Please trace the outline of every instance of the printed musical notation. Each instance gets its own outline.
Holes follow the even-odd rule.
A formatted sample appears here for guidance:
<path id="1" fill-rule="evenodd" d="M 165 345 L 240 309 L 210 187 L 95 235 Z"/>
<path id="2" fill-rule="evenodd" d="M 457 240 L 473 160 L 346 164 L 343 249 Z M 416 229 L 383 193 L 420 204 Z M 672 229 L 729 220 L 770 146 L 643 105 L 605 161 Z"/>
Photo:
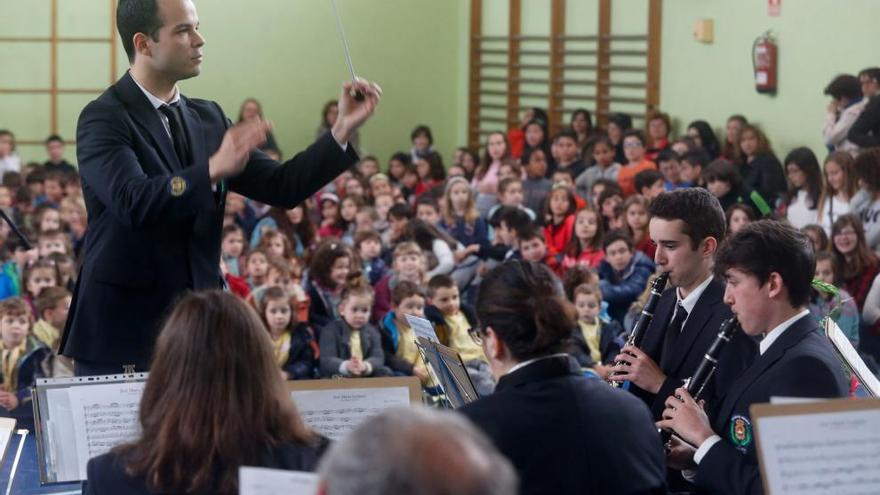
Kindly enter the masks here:
<path id="1" fill-rule="evenodd" d="M 333 440 L 340 439 L 367 419 L 387 409 L 397 407 L 410 407 L 409 390 L 403 386 L 394 388 L 354 389 L 339 390 L 341 389 L 321 390 L 293 391 L 292 396 L 305 423 L 319 433 Z"/>
<path id="2" fill-rule="evenodd" d="M 837 495 L 864 495 L 880 493 L 880 431 L 876 428 L 880 421 L 880 410 L 761 418 L 760 429 L 760 443 L 763 454 L 769 491 L 775 495 L 816 495 L 833 493 Z"/>
<path id="3" fill-rule="evenodd" d="M 78 464 L 82 479 L 85 479 L 87 460 L 105 453 L 115 446 L 136 439 L 140 432 L 140 426 L 138 418 L 140 401 L 144 385 L 143 381 L 133 383 L 117 383 L 84 387 L 74 387 L 69 390 L 71 409 L 75 430 Z"/>

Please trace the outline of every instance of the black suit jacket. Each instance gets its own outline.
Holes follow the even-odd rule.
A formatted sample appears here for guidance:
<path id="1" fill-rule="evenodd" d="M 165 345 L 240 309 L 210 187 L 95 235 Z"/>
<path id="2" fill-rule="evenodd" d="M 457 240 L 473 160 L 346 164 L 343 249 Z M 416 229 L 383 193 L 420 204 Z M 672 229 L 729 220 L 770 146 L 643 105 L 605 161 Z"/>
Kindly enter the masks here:
<path id="1" fill-rule="evenodd" d="M 714 494 L 761 494 L 763 489 L 759 472 L 749 408 L 752 404 L 769 402 L 772 396 L 791 397 L 834 398 L 845 397 L 848 393 L 848 381 L 842 365 L 830 343 L 820 330 L 812 315 L 808 314 L 786 329 L 763 355 L 756 357 L 753 363 L 728 389 L 711 415 L 714 430 L 723 439 L 709 450 L 698 466 L 696 484 L 699 488 Z"/>
<path id="2" fill-rule="evenodd" d="M 498 449 L 511 460 L 520 477 L 521 495 L 605 493 L 620 495 L 650 493 L 664 493 L 664 455 L 657 431 L 646 408 L 637 399 L 600 381 L 585 378 L 573 357 L 565 356 L 539 360 L 504 376 L 499 380 L 494 393 L 459 409 L 489 436 Z"/>
<path id="3" fill-rule="evenodd" d="M 87 467 L 87 479 L 84 483 L 82 493 L 86 495 L 100 495 L 107 494 L 150 495 L 156 493 L 148 489 L 145 477 L 141 476 L 135 477 L 129 475 L 125 472 L 122 460 L 118 455 L 110 452 L 89 460 Z M 257 467 L 311 472 L 316 470 L 320 458 L 329 444 L 328 439 L 322 438 L 316 447 L 289 443 L 283 444 L 265 455 L 261 462 L 257 463 Z"/>
<path id="4" fill-rule="evenodd" d="M 670 352 L 663 353 L 667 327 L 672 319 L 677 300 L 676 288 L 670 288 L 663 293 L 654 314 L 654 318 L 646 331 L 640 348 L 659 365 L 667 377 L 657 394 L 652 394 L 632 384 L 630 390 L 645 401 L 650 408 L 655 419 L 659 419 L 665 407 L 665 401 L 686 379 L 691 377 L 703 359 L 706 352 L 716 337 L 722 322 L 732 316 L 730 309 L 723 301 L 724 284 L 717 280 L 712 280 L 701 295 L 685 323 Z M 723 351 L 727 369 L 738 366 L 741 371 L 750 363 L 757 352 L 757 344 L 742 333 L 737 333 Z M 709 386 L 703 393 L 702 397 L 711 403 L 716 381 L 712 381 Z"/>
<path id="5" fill-rule="evenodd" d="M 221 231 L 227 189 L 268 204 L 289 209 L 298 204 L 356 161 L 354 151 L 344 152 L 328 133 L 282 166 L 259 151 L 253 152 L 245 169 L 237 176 L 217 184 L 213 192 L 208 173 L 208 158 L 216 152 L 230 123 L 217 103 L 180 96 L 181 114 L 191 148 L 192 164 L 181 164 L 157 112 L 128 73 L 82 111 L 77 128 L 77 154 L 88 218 L 84 260 L 77 281 L 61 347 L 63 354 L 84 362 L 108 364 L 137 364 L 140 370 L 147 367 L 161 322 L 177 298 L 187 290 L 218 289 L 221 285 L 219 266 Z"/>

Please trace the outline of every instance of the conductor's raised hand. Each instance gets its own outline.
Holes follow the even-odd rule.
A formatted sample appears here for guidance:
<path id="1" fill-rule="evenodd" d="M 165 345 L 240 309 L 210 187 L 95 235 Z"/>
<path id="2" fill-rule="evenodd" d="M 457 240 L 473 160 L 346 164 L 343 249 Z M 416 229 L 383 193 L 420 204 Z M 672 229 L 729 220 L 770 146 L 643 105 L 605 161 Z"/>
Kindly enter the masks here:
<path id="1" fill-rule="evenodd" d="M 271 130 L 271 123 L 260 119 L 253 119 L 244 121 L 228 129 L 225 134 L 220 147 L 209 159 L 209 175 L 212 183 L 216 183 L 221 180 L 239 174 L 244 168 L 251 153 L 258 147 L 266 142 L 268 132 Z"/>
<path id="2" fill-rule="evenodd" d="M 354 81 L 346 82 L 343 86 L 338 104 L 338 115 L 337 120 L 332 129 L 332 134 L 339 143 L 347 143 L 353 134 L 373 113 L 382 95 L 382 91 L 378 84 L 358 78 Z M 361 102 L 353 95 L 359 91 L 364 97 Z"/>

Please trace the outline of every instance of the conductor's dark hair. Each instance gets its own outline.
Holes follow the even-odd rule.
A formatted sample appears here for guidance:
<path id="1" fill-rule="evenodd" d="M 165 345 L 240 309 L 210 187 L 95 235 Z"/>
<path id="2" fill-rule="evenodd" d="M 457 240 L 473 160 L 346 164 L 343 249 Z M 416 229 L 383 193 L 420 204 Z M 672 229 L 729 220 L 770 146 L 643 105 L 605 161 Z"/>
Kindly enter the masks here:
<path id="1" fill-rule="evenodd" d="M 682 220 L 682 232 L 690 239 L 691 249 L 696 250 L 698 246 L 704 239 L 712 237 L 720 244 L 724 238 L 726 230 L 726 217 L 718 199 L 703 188 L 684 188 L 660 194 L 651 203 L 649 210 L 649 217 L 669 221 Z"/>
<path id="2" fill-rule="evenodd" d="M 163 24 L 163 22 L 159 15 L 158 0 L 119 0 L 116 15 L 117 28 L 124 48 L 130 63 L 134 62 L 135 52 L 133 36 L 138 33 L 143 33 L 158 42 L 158 33 Z"/>
<path id="3" fill-rule="evenodd" d="M 765 285 L 772 273 L 778 273 L 787 289 L 789 302 L 796 308 L 809 303 L 812 288 L 811 284 L 815 271 L 815 257 L 811 243 L 808 237 L 797 229 L 785 222 L 770 220 L 761 220 L 747 225 L 730 237 L 720 248 L 716 257 L 716 274 L 720 277 L 733 268 L 758 278 L 759 285 Z"/>
<path id="4" fill-rule="evenodd" d="M 859 79 L 853 75 L 847 74 L 840 74 L 833 79 L 824 90 L 824 95 L 830 96 L 834 99 L 844 98 L 849 101 L 862 98 L 862 94 Z"/>
<path id="5" fill-rule="evenodd" d="M 513 260 L 504 263 L 489 272 L 480 285 L 477 301 L 477 317 L 482 328 L 490 327 L 510 351 L 513 358 L 520 362 L 565 351 L 568 345 L 572 329 L 575 325 L 575 314 L 573 306 L 565 298 L 558 280 L 545 265 L 521 260 Z"/>

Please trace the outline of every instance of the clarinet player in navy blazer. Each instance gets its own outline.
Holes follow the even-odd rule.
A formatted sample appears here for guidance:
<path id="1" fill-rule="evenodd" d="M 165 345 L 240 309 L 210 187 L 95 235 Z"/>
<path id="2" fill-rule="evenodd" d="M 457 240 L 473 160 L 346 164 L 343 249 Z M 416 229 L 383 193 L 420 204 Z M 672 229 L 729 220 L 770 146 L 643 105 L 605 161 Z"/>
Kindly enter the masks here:
<path id="1" fill-rule="evenodd" d="M 89 222 L 85 242 L 85 253 L 62 343 L 62 353 L 76 360 L 77 375 L 119 373 L 124 365 L 135 365 L 135 371 L 146 371 L 163 316 L 186 290 L 217 289 L 222 284 L 219 266 L 221 232 L 226 193 L 230 190 L 271 205 L 291 209 L 356 162 L 357 156 L 348 144 L 349 137 L 371 116 L 382 93 L 378 86 L 359 79 L 345 84 L 339 100 L 339 117 L 334 128 L 288 162 L 280 165 L 256 149 L 264 142 L 271 125 L 259 119 L 232 125 L 217 103 L 181 96 L 176 82 L 199 75 L 205 42 L 199 31 L 199 18 L 191 0 L 119 0 L 116 23 L 131 65 L 129 72 L 81 112 L 77 129 L 77 152 Z M 360 102 L 351 95 L 354 88 L 366 96 Z"/>
<path id="2" fill-rule="evenodd" d="M 763 335 L 758 355 L 749 367 L 734 380 L 707 415 L 683 387 L 667 400 L 660 427 L 672 429 L 679 437 L 698 449 L 676 442 L 669 457 L 670 463 L 696 471 L 694 481 L 702 492 L 734 495 L 763 493 L 756 455 L 753 427 L 749 409 L 752 404 L 769 402 L 771 397 L 839 398 L 848 395 L 848 383 L 842 364 L 807 308 L 815 263 L 812 247 L 806 236 L 786 223 L 766 220 L 749 224 L 723 244 L 717 257 L 717 270 L 726 280 L 724 299 L 740 322 L 743 332 L 751 336 Z M 723 374 L 727 371 L 719 364 L 718 372 Z"/>
<path id="3" fill-rule="evenodd" d="M 656 420 L 660 418 L 667 397 L 694 373 L 714 339 L 722 322 L 731 316 L 730 310 L 723 302 L 724 284 L 713 277 L 714 256 L 725 235 L 726 225 L 725 215 L 717 199 L 703 188 L 687 188 L 661 194 L 650 205 L 649 233 L 656 246 L 655 260 L 660 270 L 669 273 L 670 288 L 663 293 L 640 347 L 626 346 L 614 361 L 621 363 L 611 369 L 614 380 L 630 380 L 630 390 L 645 401 Z M 744 369 L 758 350 L 753 340 L 738 334 L 722 357 L 732 361 L 728 366 Z M 711 387 L 702 395 L 710 401 L 715 388 Z"/>

